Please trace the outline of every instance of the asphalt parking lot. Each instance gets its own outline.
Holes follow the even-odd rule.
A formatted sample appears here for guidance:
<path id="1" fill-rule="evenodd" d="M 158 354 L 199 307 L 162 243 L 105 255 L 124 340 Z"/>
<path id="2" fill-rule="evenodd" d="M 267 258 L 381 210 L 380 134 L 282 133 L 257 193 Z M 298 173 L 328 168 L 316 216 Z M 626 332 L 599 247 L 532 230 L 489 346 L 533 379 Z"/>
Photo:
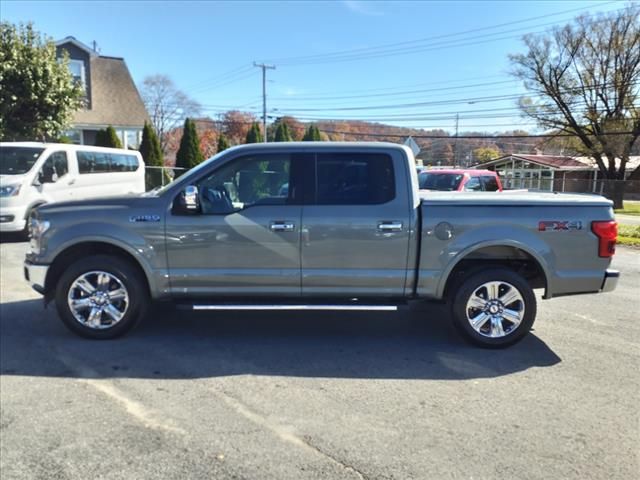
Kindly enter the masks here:
<path id="1" fill-rule="evenodd" d="M 211 315 L 158 311 L 125 339 L 96 343 L 75 337 L 64 328 L 51 307 L 44 311 L 40 297 L 23 282 L 21 265 L 26 243 L 0 244 L 0 475 L 3 480 L 28 478 L 59 479 L 215 478 L 278 479 L 539 479 L 636 479 L 640 470 L 640 319 L 638 312 L 640 281 L 640 252 L 620 248 L 613 265 L 624 274 L 617 290 L 610 294 L 563 298 L 541 302 L 535 331 L 519 344 L 502 352 L 481 350 L 463 344 L 451 329 L 442 306 L 426 306 L 395 314 L 282 314 L 230 313 Z"/>

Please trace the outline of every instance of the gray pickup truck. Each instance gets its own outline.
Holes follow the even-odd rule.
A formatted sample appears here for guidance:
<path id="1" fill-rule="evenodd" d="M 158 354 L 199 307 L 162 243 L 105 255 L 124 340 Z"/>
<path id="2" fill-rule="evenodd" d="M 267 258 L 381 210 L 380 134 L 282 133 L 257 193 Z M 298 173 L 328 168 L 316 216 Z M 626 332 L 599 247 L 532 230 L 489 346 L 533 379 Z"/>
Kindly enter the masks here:
<path id="1" fill-rule="evenodd" d="M 193 310 L 394 310 L 412 300 L 446 301 L 450 306 L 453 322 L 465 339 L 485 347 L 502 347 L 519 341 L 531 328 L 536 315 L 535 289 L 544 289 L 544 298 L 614 290 L 619 273 L 608 269 L 614 251 L 617 232 L 611 202 L 599 196 L 544 193 L 420 193 L 412 153 L 407 147 L 384 143 L 303 142 L 248 145 L 232 148 L 201 164 L 162 189 L 137 196 L 48 205 L 36 209 L 30 220 L 31 239 L 24 270 L 27 281 L 49 301 L 54 299 L 61 319 L 71 330 L 82 336 L 99 339 L 116 337 L 130 330 L 145 314 L 152 301 L 168 301 Z"/>

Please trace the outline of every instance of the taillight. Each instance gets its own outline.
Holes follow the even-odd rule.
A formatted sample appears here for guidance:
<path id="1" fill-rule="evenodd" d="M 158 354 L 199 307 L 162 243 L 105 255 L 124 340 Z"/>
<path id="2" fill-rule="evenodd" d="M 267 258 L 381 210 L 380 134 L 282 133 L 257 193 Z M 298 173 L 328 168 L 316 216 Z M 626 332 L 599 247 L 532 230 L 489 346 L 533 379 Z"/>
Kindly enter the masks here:
<path id="1" fill-rule="evenodd" d="M 592 232 L 599 238 L 599 244 L 598 251 L 599 257 L 609 258 L 615 253 L 615 247 L 618 233 L 617 222 L 613 221 L 594 221 L 591 225 Z"/>

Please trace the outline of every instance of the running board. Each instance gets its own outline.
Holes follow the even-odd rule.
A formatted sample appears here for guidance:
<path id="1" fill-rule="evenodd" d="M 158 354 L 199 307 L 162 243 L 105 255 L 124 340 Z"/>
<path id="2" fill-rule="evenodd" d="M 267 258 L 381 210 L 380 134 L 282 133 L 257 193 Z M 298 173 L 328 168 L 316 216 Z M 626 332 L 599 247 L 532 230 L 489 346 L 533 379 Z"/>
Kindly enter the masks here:
<path id="1" fill-rule="evenodd" d="M 398 305 L 315 305 L 311 304 L 307 305 L 273 305 L 221 304 L 218 305 L 192 305 L 191 308 L 194 311 L 213 311 L 226 310 L 249 311 L 266 311 L 270 310 L 281 311 L 373 311 L 398 311 Z"/>

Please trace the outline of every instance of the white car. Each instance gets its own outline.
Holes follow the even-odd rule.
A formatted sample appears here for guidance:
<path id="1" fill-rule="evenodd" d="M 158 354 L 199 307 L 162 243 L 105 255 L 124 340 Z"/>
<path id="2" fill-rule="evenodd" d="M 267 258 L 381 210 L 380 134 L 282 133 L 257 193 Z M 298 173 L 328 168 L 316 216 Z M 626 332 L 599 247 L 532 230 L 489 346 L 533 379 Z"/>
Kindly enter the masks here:
<path id="1" fill-rule="evenodd" d="M 145 189 L 145 164 L 138 151 L 80 145 L 26 142 L 2 142 L 0 146 L 0 232 L 20 232 L 26 230 L 27 220 L 32 210 L 40 205 L 57 202 L 81 200 L 101 197 L 143 193 Z"/>

